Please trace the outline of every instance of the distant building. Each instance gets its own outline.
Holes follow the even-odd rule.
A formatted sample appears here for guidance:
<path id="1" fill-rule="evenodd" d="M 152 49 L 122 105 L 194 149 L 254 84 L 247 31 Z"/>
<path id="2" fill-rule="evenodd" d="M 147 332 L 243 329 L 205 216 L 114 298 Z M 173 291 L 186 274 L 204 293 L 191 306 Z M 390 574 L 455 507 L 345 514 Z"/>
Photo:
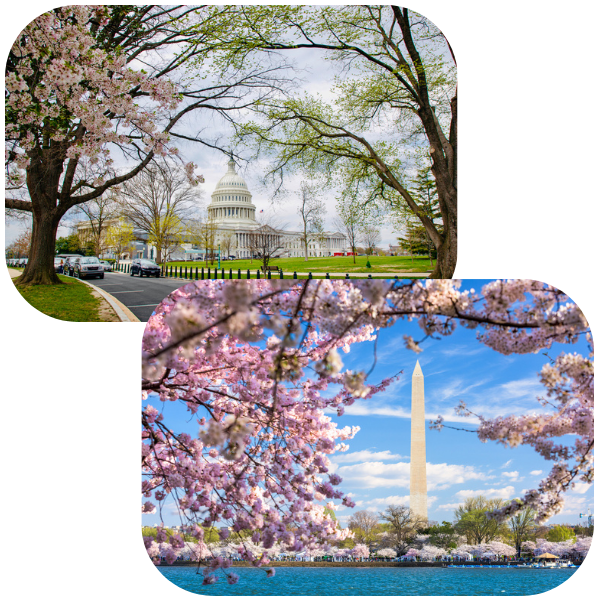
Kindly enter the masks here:
<path id="1" fill-rule="evenodd" d="M 135 239 L 130 244 L 128 249 L 121 253 L 120 260 L 130 260 L 136 258 L 141 258 L 154 259 L 156 254 L 155 248 L 147 243 L 147 235 L 143 232 L 134 230 Z M 93 229 L 90 221 L 83 221 L 76 224 L 75 228 L 80 240 L 85 241 L 93 239 Z M 119 224 L 119 218 L 104 221 L 103 231 L 106 232 L 108 228 Z M 102 253 L 102 258 L 116 258 L 109 248 L 106 252 Z"/>
<path id="2" fill-rule="evenodd" d="M 235 170 L 235 163 L 230 159 L 227 172 L 220 178 L 211 197 L 211 201 L 207 208 L 208 216 L 215 229 L 215 243 L 216 247 L 226 237 L 233 235 L 230 254 L 236 258 L 248 258 L 252 255 L 250 235 L 261 228 L 269 229 L 272 236 L 277 238 L 276 244 L 282 248 L 275 255 L 281 257 L 304 257 L 304 249 L 301 232 L 272 228 L 267 225 L 262 226 L 256 218 L 256 207 L 252 202 L 252 195 L 245 181 Z M 349 249 L 347 239 L 343 233 L 336 231 L 323 233 L 308 241 L 308 256 L 313 257 L 322 257 L 346 254 Z M 145 241 L 147 237 L 143 232 L 135 232 L 136 238 L 130 251 L 122 253 L 121 259 L 144 258 L 154 259 L 157 251 Z M 206 249 L 191 243 L 184 243 L 170 254 L 172 260 L 199 259 L 204 257 Z M 78 234 L 84 237 L 90 233 L 91 229 L 89 222 L 82 222 L 76 226 Z"/>
<path id="3" fill-rule="evenodd" d="M 405 256 L 409 254 L 407 250 L 397 245 L 393 245 L 389 244 L 389 253 L 396 256 Z"/>

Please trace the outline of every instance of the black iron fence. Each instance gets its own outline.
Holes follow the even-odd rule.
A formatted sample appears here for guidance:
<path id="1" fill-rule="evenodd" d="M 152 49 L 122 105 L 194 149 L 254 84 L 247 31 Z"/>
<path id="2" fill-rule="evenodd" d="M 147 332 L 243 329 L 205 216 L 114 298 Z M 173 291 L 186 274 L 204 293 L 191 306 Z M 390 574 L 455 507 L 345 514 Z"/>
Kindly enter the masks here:
<path id="1" fill-rule="evenodd" d="M 299 278 L 296 271 L 291 274 L 284 274 L 283 270 L 263 272 L 257 269 L 254 276 L 250 269 L 244 270 L 239 269 L 235 270 L 222 268 L 220 269 L 208 267 L 195 268 L 185 266 L 161 265 L 161 277 L 167 277 L 188 280 L 245 279 L 305 279 Z M 332 276 L 347 279 L 373 279 L 371 274 L 351 274 L 346 273 L 344 277 L 335 273 Z M 114 265 L 114 271 L 122 273 L 130 273 L 130 263 L 123 263 Z M 314 279 L 313 272 L 308 272 L 307 279 Z M 327 272 L 323 279 L 331 279 L 331 274 Z M 395 275 L 394 279 L 398 280 L 399 276 Z"/>

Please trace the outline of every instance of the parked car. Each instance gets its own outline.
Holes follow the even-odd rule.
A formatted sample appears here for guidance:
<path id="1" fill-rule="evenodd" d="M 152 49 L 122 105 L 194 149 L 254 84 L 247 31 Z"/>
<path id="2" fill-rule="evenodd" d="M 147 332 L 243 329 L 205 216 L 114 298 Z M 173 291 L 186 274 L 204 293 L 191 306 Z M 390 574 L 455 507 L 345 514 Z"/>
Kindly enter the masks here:
<path id="1" fill-rule="evenodd" d="M 78 257 L 73 264 L 74 277 L 80 278 L 82 279 L 88 277 L 96 277 L 102 279 L 104 278 L 104 274 L 103 267 L 97 257 Z"/>
<path id="2" fill-rule="evenodd" d="M 104 272 L 112 272 L 113 270 L 112 264 L 108 261 L 104 260 L 100 262 L 103 267 Z"/>
<path id="3" fill-rule="evenodd" d="M 158 265 L 153 261 L 146 259 L 134 259 L 131 264 L 130 273 L 131 277 L 137 274 L 141 277 L 145 275 L 149 277 L 152 276 L 156 277 L 160 277 L 161 270 L 159 265 Z"/>
<path id="4" fill-rule="evenodd" d="M 28 259 L 26 258 L 21 258 L 19 262 L 19 267 L 23 267 L 23 268 L 27 265 L 28 261 Z"/>

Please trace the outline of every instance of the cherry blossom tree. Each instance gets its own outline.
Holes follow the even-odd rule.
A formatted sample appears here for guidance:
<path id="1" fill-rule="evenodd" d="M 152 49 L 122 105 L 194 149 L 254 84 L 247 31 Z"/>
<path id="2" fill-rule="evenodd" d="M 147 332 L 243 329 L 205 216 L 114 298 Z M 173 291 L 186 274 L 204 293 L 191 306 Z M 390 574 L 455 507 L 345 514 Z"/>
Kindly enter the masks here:
<path id="1" fill-rule="evenodd" d="M 482 543 L 471 547 L 470 553 L 476 557 L 481 557 L 485 555 L 493 555 L 498 557 L 505 556 L 514 556 L 517 554 L 517 550 L 513 547 L 504 543 L 499 540 L 494 540 L 487 543 Z"/>
<path id="2" fill-rule="evenodd" d="M 471 545 L 464 544 L 459 546 L 455 549 L 451 549 L 450 553 L 453 557 L 457 558 L 462 561 L 468 561 L 472 559 Z"/>
<path id="3" fill-rule="evenodd" d="M 592 541 L 592 537 L 579 537 L 576 542 L 572 547 L 572 551 L 573 551 L 584 558 L 588 553 Z"/>
<path id="4" fill-rule="evenodd" d="M 251 532 L 251 542 L 266 551 L 277 544 L 290 553 L 325 551 L 350 534 L 324 513 L 326 500 L 342 499 L 342 504 L 352 508 L 353 502 L 337 488 L 342 478 L 330 472 L 329 454 L 344 450 L 359 428 L 338 428 L 324 409 L 340 414 L 358 398 L 368 399 L 386 388 L 394 378 L 369 383 L 366 373 L 344 370 L 340 351 L 349 352 L 352 344 L 375 339 L 378 329 L 395 325 L 403 319 L 417 320 L 424 337 L 450 335 L 458 325 L 477 330 L 480 342 L 504 354 L 535 352 L 550 348 L 554 342 L 572 343 L 585 334 L 592 349 L 589 327 L 579 308 L 557 289 L 535 281 L 504 281 L 488 283 L 479 291 L 461 291 L 459 282 L 442 280 L 404 281 L 259 280 L 255 281 L 206 281 L 188 284 L 168 296 L 149 321 L 143 338 L 143 373 L 142 454 L 144 511 L 161 513 L 167 499 L 175 501 L 184 524 L 181 531 L 202 541 L 204 528 L 225 524 L 221 539 L 239 543 L 239 556 L 260 568 L 269 564 L 269 555 L 246 544 L 242 532 Z M 546 517 L 557 511 L 573 478 L 592 481 L 591 453 L 593 442 L 592 357 L 564 353 L 542 370 L 541 378 L 554 402 L 552 413 L 511 418 L 509 430 L 502 418 L 481 421 L 479 438 L 531 445 L 541 453 L 558 451 L 553 437 L 571 434 L 555 456 L 557 466 L 536 491 L 529 492 L 518 506 L 531 505 Z M 199 429 L 197 436 L 175 432 L 155 404 L 181 403 Z M 212 557 L 203 571 L 206 584 L 213 583 L 217 569 L 231 566 L 228 558 Z M 169 541 L 173 552 L 161 555 L 169 561 L 176 557 L 179 540 Z M 404 335 L 404 345 L 418 353 L 419 342 Z M 149 549 L 168 542 L 162 533 L 161 540 L 145 540 Z M 530 430 L 531 421 L 541 427 Z"/>
<path id="5" fill-rule="evenodd" d="M 376 554 L 377 556 L 385 558 L 394 558 L 398 555 L 397 554 L 395 550 L 390 548 L 385 548 L 377 551 Z"/>
<path id="6" fill-rule="evenodd" d="M 533 554 L 534 550 L 536 547 L 536 542 L 529 540 L 528 541 L 524 541 L 521 546 L 521 553 L 524 554 Z"/>
<path id="7" fill-rule="evenodd" d="M 417 556 L 424 561 L 435 561 L 439 557 L 446 553 L 444 549 L 435 546 L 429 545 L 425 545 L 417 552 Z"/>
<path id="8" fill-rule="evenodd" d="M 420 550 L 412 548 L 410 548 L 405 554 L 401 556 L 403 558 L 407 560 L 414 560 L 419 556 Z"/>
<path id="9" fill-rule="evenodd" d="M 567 541 L 553 542 L 540 538 L 536 542 L 536 547 L 533 553 L 536 556 L 541 555 L 544 553 L 549 553 L 559 557 L 570 554 L 574 546 L 574 540 Z"/>
<path id="10" fill-rule="evenodd" d="M 351 555 L 356 559 L 361 559 L 370 557 L 370 552 L 368 546 L 364 544 L 358 544 L 351 550 Z"/>

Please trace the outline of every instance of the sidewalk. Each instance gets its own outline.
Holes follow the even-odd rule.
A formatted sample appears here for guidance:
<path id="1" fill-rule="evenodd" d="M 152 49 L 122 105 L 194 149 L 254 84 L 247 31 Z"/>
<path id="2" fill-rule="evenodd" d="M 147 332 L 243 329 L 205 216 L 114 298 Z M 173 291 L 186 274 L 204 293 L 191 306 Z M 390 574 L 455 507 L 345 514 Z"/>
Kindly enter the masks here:
<path id="1" fill-rule="evenodd" d="M 79 280 L 91 288 L 92 288 L 92 294 L 101 299 L 100 313 L 103 309 L 107 309 L 115 314 L 120 322 L 140 322 L 140 320 L 121 302 L 105 291 L 84 280 Z M 8 268 L 9 275 L 11 279 L 15 278 L 20 276 L 22 272 L 14 269 Z"/>

